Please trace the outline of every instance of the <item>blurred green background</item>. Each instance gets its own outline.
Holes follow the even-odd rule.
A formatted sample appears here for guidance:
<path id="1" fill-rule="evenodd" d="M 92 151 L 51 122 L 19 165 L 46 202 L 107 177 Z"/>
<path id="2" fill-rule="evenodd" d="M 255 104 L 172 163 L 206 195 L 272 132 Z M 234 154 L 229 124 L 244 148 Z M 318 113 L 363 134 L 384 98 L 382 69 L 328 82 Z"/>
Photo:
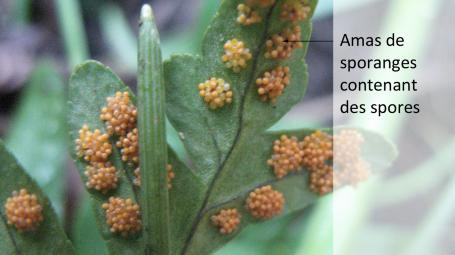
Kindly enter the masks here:
<path id="1" fill-rule="evenodd" d="M 455 254 L 454 220 L 455 206 L 454 200 L 455 180 L 449 177 L 455 151 L 454 123 L 450 93 L 441 93 L 441 88 L 450 90 L 446 80 L 453 51 L 443 51 L 450 47 L 447 41 L 436 41 L 430 46 L 427 38 L 446 35 L 453 24 L 451 17 L 455 1 L 425 1 L 419 2 L 404 0 L 350 0 L 337 3 L 336 25 L 352 30 L 372 29 L 377 33 L 401 25 L 402 18 L 414 19 L 415 39 L 428 43 L 414 48 L 411 54 L 421 56 L 427 65 L 434 66 L 428 73 L 419 73 L 423 77 L 433 77 L 433 87 L 425 89 L 418 97 L 405 99 L 420 102 L 427 106 L 421 117 L 412 119 L 392 119 L 377 128 L 396 142 L 403 156 L 397 161 L 393 170 L 366 184 L 354 195 L 359 197 L 349 210 L 340 214 L 332 205 L 352 195 L 353 190 L 341 191 L 339 197 L 326 196 L 316 204 L 301 212 L 250 227 L 237 236 L 235 240 L 216 253 L 220 255 L 328 255 L 334 253 L 334 245 L 343 248 L 335 253 L 344 255 L 359 254 Z M 73 66 L 88 58 L 96 59 L 108 65 L 130 86 L 135 90 L 137 14 L 143 2 L 152 2 L 161 35 L 164 59 L 175 53 L 198 53 L 203 34 L 221 0 L 156 0 L 152 1 L 122 0 L 0 0 L 0 136 L 50 197 L 70 238 L 74 241 L 79 254 L 106 254 L 106 249 L 96 229 L 86 193 L 67 151 L 68 139 L 65 121 L 66 81 Z M 300 103 L 272 128 L 322 127 L 341 122 L 332 118 L 333 49 L 330 43 L 311 43 L 309 49 L 307 61 L 309 65 L 310 79 L 309 88 L 304 101 Z M 320 40 L 332 39 L 333 24 L 332 1 L 320 1 L 314 20 L 313 38 Z M 179 153 L 185 153 L 170 125 L 167 139 Z M 342 224 L 341 238 L 332 222 L 341 220 Z M 356 17 L 371 17 L 369 24 L 359 23 Z M 416 17 L 416 10 L 427 9 L 425 18 Z M 345 122 L 365 124 L 365 119 L 352 119 Z M 450 35 L 449 42 L 455 43 L 455 37 Z M 438 46 L 436 54 L 429 53 Z M 381 194 L 378 189 L 388 190 Z"/>

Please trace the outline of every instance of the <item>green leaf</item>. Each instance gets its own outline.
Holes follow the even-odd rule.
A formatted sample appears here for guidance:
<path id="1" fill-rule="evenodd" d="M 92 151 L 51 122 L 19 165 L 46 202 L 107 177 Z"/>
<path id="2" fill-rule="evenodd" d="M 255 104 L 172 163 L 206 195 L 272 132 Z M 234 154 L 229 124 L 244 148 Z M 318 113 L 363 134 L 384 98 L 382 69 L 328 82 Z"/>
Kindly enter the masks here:
<path id="1" fill-rule="evenodd" d="M 202 56 L 176 55 L 169 60 L 165 62 L 164 68 L 166 84 L 167 110 L 168 117 L 174 126 L 184 137 L 184 143 L 192 159 L 198 174 L 208 183 L 212 180 L 243 132 L 259 133 L 265 130 L 278 120 L 294 105 L 302 99 L 307 83 L 307 69 L 303 59 L 307 48 L 294 50 L 291 58 L 278 64 L 290 66 L 292 78 L 284 93 L 275 105 L 262 102 L 257 94 L 255 80 L 264 72 L 276 66 L 278 61 L 264 59 L 264 45 L 267 38 L 283 29 L 286 24 L 278 19 L 279 11 L 279 2 L 261 11 L 264 19 L 261 23 L 250 26 L 241 26 L 235 21 L 238 15 L 236 6 L 244 1 L 238 0 L 224 1 L 211 24 L 203 41 L 202 50 Z M 210 110 L 200 97 L 198 93 L 197 85 L 212 77 L 222 78 L 232 85 L 234 99 L 232 104 L 216 111 Z M 223 52 L 223 46 L 226 41 L 234 38 L 244 41 L 245 45 L 251 50 L 253 58 L 249 63 L 247 68 L 238 73 L 233 72 L 225 66 L 221 59 Z M 308 40 L 311 33 L 311 24 L 310 21 L 301 23 L 302 33 L 302 40 Z M 317 1 L 311 1 L 313 10 Z"/>
<path id="2" fill-rule="evenodd" d="M 0 248 L 3 254 L 74 254 L 74 249 L 71 243 L 67 238 L 51 205 L 48 199 L 38 186 L 25 172 L 12 155 L 6 148 L 3 142 L 0 139 L 0 177 L 0 201 L 1 205 L 0 242 Z M 23 188 L 27 188 L 28 192 L 36 195 L 43 208 L 43 214 L 44 220 L 34 232 L 26 232 L 20 233 L 12 226 L 6 226 L 6 217 L 3 205 L 12 192 Z"/>
<path id="3" fill-rule="evenodd" d="M 66 108 L 65 89 L 62 81 L 54 66 L 48 62 L 41 62 L 32 73 L 21 101 L 11 125 L 5 142 L 9 148 L 30 176 L 36 180 L 50 199 L 54 208 L 59 216 L 62 214 L 62 200 L 64 176 L 64 165 L 66 160 L 67 134 L 65 122 Z"/>
<path id="4" fill-rule="evenodd" d="M 305 174 L 287 178 L 277 182 L 266 164 L 266 160 L 270 155 L 271 145 L 278 136 L 264 133 L 266 129 L 275 123 L 294 105 L 301 100 L 306 89 L 308 78 L 306 65 L 304 59 L 307 48 L 294 50 L 290 58 L 283 61 L 265 59 L 264 54 L 265 40 L 278 33 L 287 25 L 279 19 L 280 10 L 279 1 L 269 8 L 261 10 L 260 14 L 264 17 L 261 23 L 246 27 L 239 25 L 236 21 L 238 14 L 236 6 L 244 1 L 223 1 L 205 36 L 202 47 L 202 56 L 177 55 L 166 61 L 164 66 L 166 85 L 167 113 L 171 122 L 179 133 L 191 157 L 194 170 L 207 186 L 203 203 L 193 224 L 193 228 L 182 252 L 186 254 L 204 254 L 223 244 L 232 237 L 221 237 L 209 223 L 209 217 L 224 204 L 243 208 L 243 198 L 254 188 L 267 183 L 279 187 L 289 182 L 290 190 L 283 190 L 289 203 L 287 211 L 296 210 L 301 208 L 314 200 L 316 196 L 309 191 Z M 291 71 L 291 81 L 276 104 L 262 102 L 257 94 L 256 79 L 266 71 L 275 68 L 277 64 L 289 66 Z M 197 85 L 212 77 L 222 78 L 232 85 L 234 99 L 232 104 L 216 111 L 210 110 L 199 96 Z M 241 40 L 251 50 L 253 57 L 247 68 L 236 74 L 226 67 L 221 59 L 224 43 L 233 38 Z M 311 20 L 301 23 L 302 40 L 309 40 L 311 33 Z M 311 1 L 313 11 L 317 1 Z M 245 225 L 249 222 L 247 218 L 243 223 Z"/>
<path id="5" fill-rule="evenodd" d="M 169 203 L 167 177 L 167 172 L 166 167 L 168 162 L 167 157 L 166 129 L 165 124 L 165 97 L 161 53 L 158 30 L 155 23 L 152 9 L 150 5 L 145 4 L 142 8 L 140 21 L 138 50 L 138 116 L 139 142 L 142 198 L 141 202 L 143 229 L 145 241 L 145 254 L 152 254 L 152 250 L 155 254 L 169 255 L 169 238 Z"/>
<path id="6" fill-rule="evenodd" d="M 106 245 L 97 229 L 96 221 L 89 195 L 86 191 L 84 191 L 80 200 L 78 203 L 80 207 L 76 211 L 76 213 L 73 230 L 72 235 L 71 233 L 73 243 L 78 253 L 82 255 L 89 254 L 104 255 L 108 255 L 108 251 Z"/>
<path id="7" fill-rule="evenodd" d="M 110 69 L 95 61 L 88 61 L 76 67 L 70 78 L 69 95 L 69 117 L 68 121 L 70 129 L 70 136 L 73 141 L 78 138 L 78 131 L 84 124 L 88 125 L 90 129 L 99 129 L 105 133 L 105 126 L 99 117 L 100 110 L 106 103 L 106 98 L 113 95 L 118 91 L 130 91 Z M 123 198 L 130 198 L 134 201 L 138 201 L 138 195 L 132 184 L 133 179 L 132 175 L 133 171 L 132 167 L 125 164 L 121 161 L 119 150 L 113 145 L 113 152 L 109 160 L 116 166 L 119 173 L 119 180 L 118 187 L 114 190 L 105 195 L 93 190 L 88 190 L 92 197 L 93 207 L 95 214 L 102 236 L 106 243 L 111 254 L 137 254 L 142 250 L 141 243 L 141 235 L 125 238 L 110 232 L 106 222 L 104 211 L 101 206 L 111 196 L 115 196 Z M 88 163 L 78 158 L 75 151 L 74 141 L 71 149 L 72 155 L 76 160 L 76 164 L 81 176 L 85 184 L 86 178 L 83 174 Z M 115 144 L 112 139 L 110 144 Z M 132 97 L 133 102 L 136 100 Z"/>
<path id="8" fill-rule="evenodd" d="M 172 182 L 172 187 L 169 191 L 169 202 L 171 241 L 171 254 L 179 254 L 183 247 L 188 237 L 191 233 L 191 224 L 188 224 L 189 220 L 195 218 L 204 198 L 204 192 L 206 188 L 202 181 L 196 176 L 196 174 L 183 163 L 172 150 L 168 149 L 169 154 L 168 156 L 169 164 L 171 164 L 175 173 L 175 178 Z"/>
<path id="9" fill-rule="evenodd" d="M 76 68 L 70 80 L 70 123 L 72 139 L 76 139 L 78 130 L 86 122 L 90 127 L 104 129 L 104 124 L 100 123 L 98 115 L 100 110 L 105 103 L 105 98 L 112 95 L 117 91 L 124 91 L 128 89 L 108 68 L 95 61 L 88 61 Z M 177 254 L 182 248 L 191 230 L 191 226 L 188 222 L 188 219 L 193 219 L 201 205 L 203 198 L 203 192 L 206 188 L 202 182 L 196 175 L 181 162 L 173 151 L 169 147 L 168 152 L 169 154 L 168 159 L 170 164 L 172 164 L 176 176 L 172 182 L 173 188 L 169 191 L 170 225 L 172 240 L 171 246 L 172 254 Z M 104 237 L 107 241 L 111 254 L 122 254 L 127 252 L 140 254 L 140 250 L 141 246 L 139 240 L 129 240 L 125 241 L 120 237 L 110 234 L 105 225 L 104 214 L 99 207 L 107 197 L 91 191 L 89 192 L 95 197 L 94 201 L 95 212 Z M 130 197 L 131 193 L 131 188 L 130 180 L 122 173 L 120 185 L 122 190 L 109 194 L 125 197 Z M 85 169 L 85 162 L 77 159 L 77 164 L 83 180 L 86 180 L 82 173 Z M 73 155 L 76 159 L 75 151 Z M 127 169 L 128 173 L 132 169 Z M 114 160 L 119 161 L 118 157 Z"/>

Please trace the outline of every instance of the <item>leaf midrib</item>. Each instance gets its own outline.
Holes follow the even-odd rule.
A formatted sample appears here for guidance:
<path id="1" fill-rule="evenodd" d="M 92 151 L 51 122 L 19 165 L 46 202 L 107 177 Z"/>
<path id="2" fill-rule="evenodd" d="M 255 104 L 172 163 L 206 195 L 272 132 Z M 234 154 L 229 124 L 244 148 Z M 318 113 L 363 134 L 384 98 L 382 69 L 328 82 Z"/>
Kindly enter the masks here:
<path id="1" fill-rule="evenodd" d="M 255 75 L 258 64 L 259 55 L 263 48 L 269 30 L 270 22 L 271 17 L 277 4 L 276 1 L 270 8 L 266 16 L 264 30 L 260 44 L 257 48 L 255 52 L 255 57 L 252 62 L 253 67 L 242 97 L 239 112 L 239 126 L 233 143 L 231 147 L 227 153 L 225 159 L 221 163 L 210 182 L 210 183 L 206 191 L 204 199 L 202 204 L 195 219 L 192 224 L 191 230 L 189 234 L 182 250 L 181 254 L 184 255 L 189 247 L 189 245 L 200 221 L 205 213 L 207 204 L 212 190 L 215 185 L 216 180 L 221 172 L 224 168 L 226 163 L 230 157 L 232 152 L 236 146 L 243 130 L 243 111 L 245 103 L 246 95 L 250 87 Z"/>

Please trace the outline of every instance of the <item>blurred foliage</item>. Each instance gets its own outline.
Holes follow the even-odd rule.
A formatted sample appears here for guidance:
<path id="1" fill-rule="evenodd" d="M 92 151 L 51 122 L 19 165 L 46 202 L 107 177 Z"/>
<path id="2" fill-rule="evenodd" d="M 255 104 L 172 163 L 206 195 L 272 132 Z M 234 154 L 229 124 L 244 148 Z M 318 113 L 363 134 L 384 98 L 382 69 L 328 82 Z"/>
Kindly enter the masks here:
<path id="1" fill-rule="evenodd" d="M 66 115 L 66 103 L 65 88 L 62 80 L 55 68 L 56 67 L 47 61 L 38 64 L 30 77 L 13 119 L 6 138 L 6 144 L 21 164 L 26 170 L 38 183 L 49 197 L 59 216 L 62 216 L 62 200 L 64 192 L 64 176 L 65 163 L 67 156 L 67 133 L 65 117 Z"/>
<path id="2" fill-rule="evenodd" d="M 80 10 L 79 1 L 73 0 L 54 0 L 57 15 L 60 28 L 61 35 L 63 39 L 66 53 L 66 57 L 68 62 L 69 67 L 71 68 L 88 58 L 89 55 L 84 25 L 82 18 L 82 13 Z"/>

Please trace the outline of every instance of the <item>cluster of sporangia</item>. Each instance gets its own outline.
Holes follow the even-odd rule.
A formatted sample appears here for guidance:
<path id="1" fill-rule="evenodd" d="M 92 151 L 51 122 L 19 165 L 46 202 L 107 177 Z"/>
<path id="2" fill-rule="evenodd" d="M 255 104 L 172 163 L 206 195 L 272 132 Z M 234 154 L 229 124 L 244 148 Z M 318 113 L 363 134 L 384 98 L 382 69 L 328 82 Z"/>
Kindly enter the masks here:
<path id="1" fill-rule="evenodd" d="M 252 216 L 257 219 L 264 220 L 271 218 L 282 213 L 285 202 L 284 197 L 282 193 L 273 189 L 271 185 L 267 185 L 257 188 L 251 192 L 250 192 L 246 200 L 245 207 Z M 230 209 L 223 209 L 211 217 L 212 223 L 219 228 L 219 232 L 222 234 L 229 234 L 236 230 L 240 223 L 241 215 L 235 207 Z"/>
<path id="2" fill-rule="evenodd" d="M 294 49 L 304 47 L 300 41 L 301 35 L 301 30 L 297 22 L 306 20 L 311 10 L 306 0 L 284 0 L 281 6 L 280 18 L 285 21 L 289 21 L 291 25 L 283 29 L 281 33 L 274 35 L 266 41 L 265 58 L 283 60 L 290 57 Z M 274 143 L 274 156 L 267 162 L 273 166 L 277 177 L 282 178 L 291 171 L 296 171 L 303 165 L 303 145 L 296 138 L 283 136 L 280 140 Z M 283 194 L 275 190 L 268 185 L 256 189 L 250 193 L 246 201 L 246 208 L 253 217 L 259 219 L 268 219 L 282 212 L 285 201 Z M 289 66 L 278 65 L 256 79 L 257 91 L 261 100 L 268 101 L 274 104 L 290 82 L 291 75 Z M 225 87 L 225 80 L 214 77 L 198 85 L 200 95 L 212 110 L 222 107 L 233 100 L 230 86 Z M 247 62 L 253 57 L 243 41 L 234 38 L 226 42 L 224 46 L 225 53 L 221 58 L 226 67 L 238 72 L 247 67 Z M 271 6 L 277 1 L 273 0 L 247 0 L 237 6 L 238 13 L 237 22 L 245 27 L 262 22 L 261 11 Z M 211 217 L 212 223 L 219 228 L 220 233 L 228 234 L 234 231 L 240 223 L 241 216 L 236 208 L 223 209 Z"/>
<path id="3" fill-rule="evenodd" d="M 112 152 L 112 146 L 109 141 L 109 136 L 114 136 L 118 139 L 115 145 L 120 149 L 122 160 L 132 166 L 136 166 L 134 183 L 140 187 L 139 154 L 137 120 L 137 108 L 131 103 L 129 92 L 116 92 L 115 97 L 107 97 L 107 105 L 101 109 L 100 116 L 100 120 L 105 121 L 107 133 L 105 135 L 98 129 L 92 132 L 86 124 L 79 131 L 79 139 L 76 139 L 76 149 L 78 156 L 84 158 L 88 164 L 86 168 L 85 174 L 87 178 L 86 186 L 99 191 L 104 194 L 117 187 L 118 177 L 118 170 L 109 162 L 109 158 Z M 141 229 L 140 210 L 139 205 L 135 203 L 129 198 L 110 197 L 108 201 L 102 205 L 106 215 L 106 221 L 112 232 L 125 236 L 136 233 Z M 170 181 L 174 176 L 171 165 L 167 165 L 168 177 L 168 187 L 171 187 Z"/>
<path id="4" fill-rule="evenodd" d="M 301 141 L 294 137 L 281 136 L 279 140 L 274 141 L 272 157 L 266 163 L 273 168 L 276 177 L 280 179 L 292 172 L 300 171 L 304 166 L 309 172 L 309 186 L 312 191 L 321 195 L 331 192 L 334 187 L 340 187 L 343 185 L 354 185 L 367 179 L 369 174 L 368 165 L 361 157 L 361 147 L 364 141 L 362 135 L 358 132 L 354 130 L 344 129 L 337 133 L 333 137 L 324 132 L 318 130 L 307 136 Z"/>
<path id="5" fill-rule="evenodd" d="M 322 131 L 317 131 L 303 138 L 303 141 L 299 141 L 296 137 L 287 137 L 286 135 L 282 135 L 279 140 L 274 141 L 273 148 L 273 152 L 271 157 L 267 162 L 273 169 L 276 177 L 280 179 L 292 172 L 300 171 L 304 165 L 307 168 L 310 174 L 310 189 L 315 192 L 321 194 L 325 194 L 333 190 L 332 179 L 332 167 L 326 162 L 332 158 L 332 137 Z"/>
<path id="6" fill-rule="evenodd" d="M 295 136 L 290 137 L 283 135 L 273 143 L 273 152 L 271 157 L 267 162 L 268 165 L 272 167 L 276 177 L 280 179 L 292 172 L 300 171 L 304 165 L 309 170 L 310 174 L 310 189 L 320 194 L 324 194 L 332 190 L 332 170 L 327 161 L 332 159 L 332 137 L 325 133 L 320 131 L 317 131 L 303 138 L 303 141 L 299 141 Z"/>
<path id="7" fill-rule="evenodd" d="M 21 232 L 24 231 L 32 231 L 36 229 L 43 220 L 43 215 L 42 211 L 43 209 L 38 200 L 36 194 L 29 194 L 26 189 L 22 189 L 18 192 L 13 190 L 11 197 L 7 198 L 6 202 L 4 206 L 8 225 L 14 225 L 17 230 Z"/>
<path id="8" fill-rule="evenodd" d="M 309 16 L 311 9 L 307 0 L 284 0 L 281 6 L 280 16 L 281 20 L 290 22 L 290 25 L 284 28 L 281 32 L 270 37 L 266 42 L 265 57 L 271 59 L 280 60 L 284 60 L 290 57 L 294 49 L 304 47 L 301 41 L 301 29 L 298 22 L 306 20 Z M 265 71 L 262 75 L 256 79 L 257 91 L 262 101 L 270 101 L 273 105 L 290 82 L 291 75 L 289 66 L 278 65 L 269 71 Z M 227 104 L 231 104 L 233 98 L 233 94 L 230 84 L 219 78 L 213 77 L 198 85 L 199 93 L 204 102 L 213 110 L 220 108 Z M 252 54 L 243 41 L 234 38 L 227 41 L 224 45 L 224 53 L 221 58 L 227 68 L 231 69 L 236 73 L 240 72 L 247 67 L 248 61 L 252 59 Z M 238 13 L 237 22 L 244 26 L 248 26 L 262 22 L 261 10 L 269 7 L 275 4 L 276 0 L 246 0 L 237 6 Z"/>
<path id="9" fill-rule="evenodd" d="M 334 135 L 334 159 L 333 161 L 335 170 L 334 173 L 334 187 L 340 187 L 344 185 L 355 185 L 358 183 L 367 179 L 369 175 L 369 165 L 361 157 L 361 148 L 364 142 L 363 136 L 355 130 L 351 129 L 343 129 Z"/>
<path id="10" fill-rule="evenodd" d="M 233 94 L 231 90 L 230 84 L 226 83 L 223 79 L 212 77 L 212 78 L 198 85 L 200 95 L 209 106 L 212 109 L 222 108 L 225 104 L 232 104 L 232 98 Z"/>

